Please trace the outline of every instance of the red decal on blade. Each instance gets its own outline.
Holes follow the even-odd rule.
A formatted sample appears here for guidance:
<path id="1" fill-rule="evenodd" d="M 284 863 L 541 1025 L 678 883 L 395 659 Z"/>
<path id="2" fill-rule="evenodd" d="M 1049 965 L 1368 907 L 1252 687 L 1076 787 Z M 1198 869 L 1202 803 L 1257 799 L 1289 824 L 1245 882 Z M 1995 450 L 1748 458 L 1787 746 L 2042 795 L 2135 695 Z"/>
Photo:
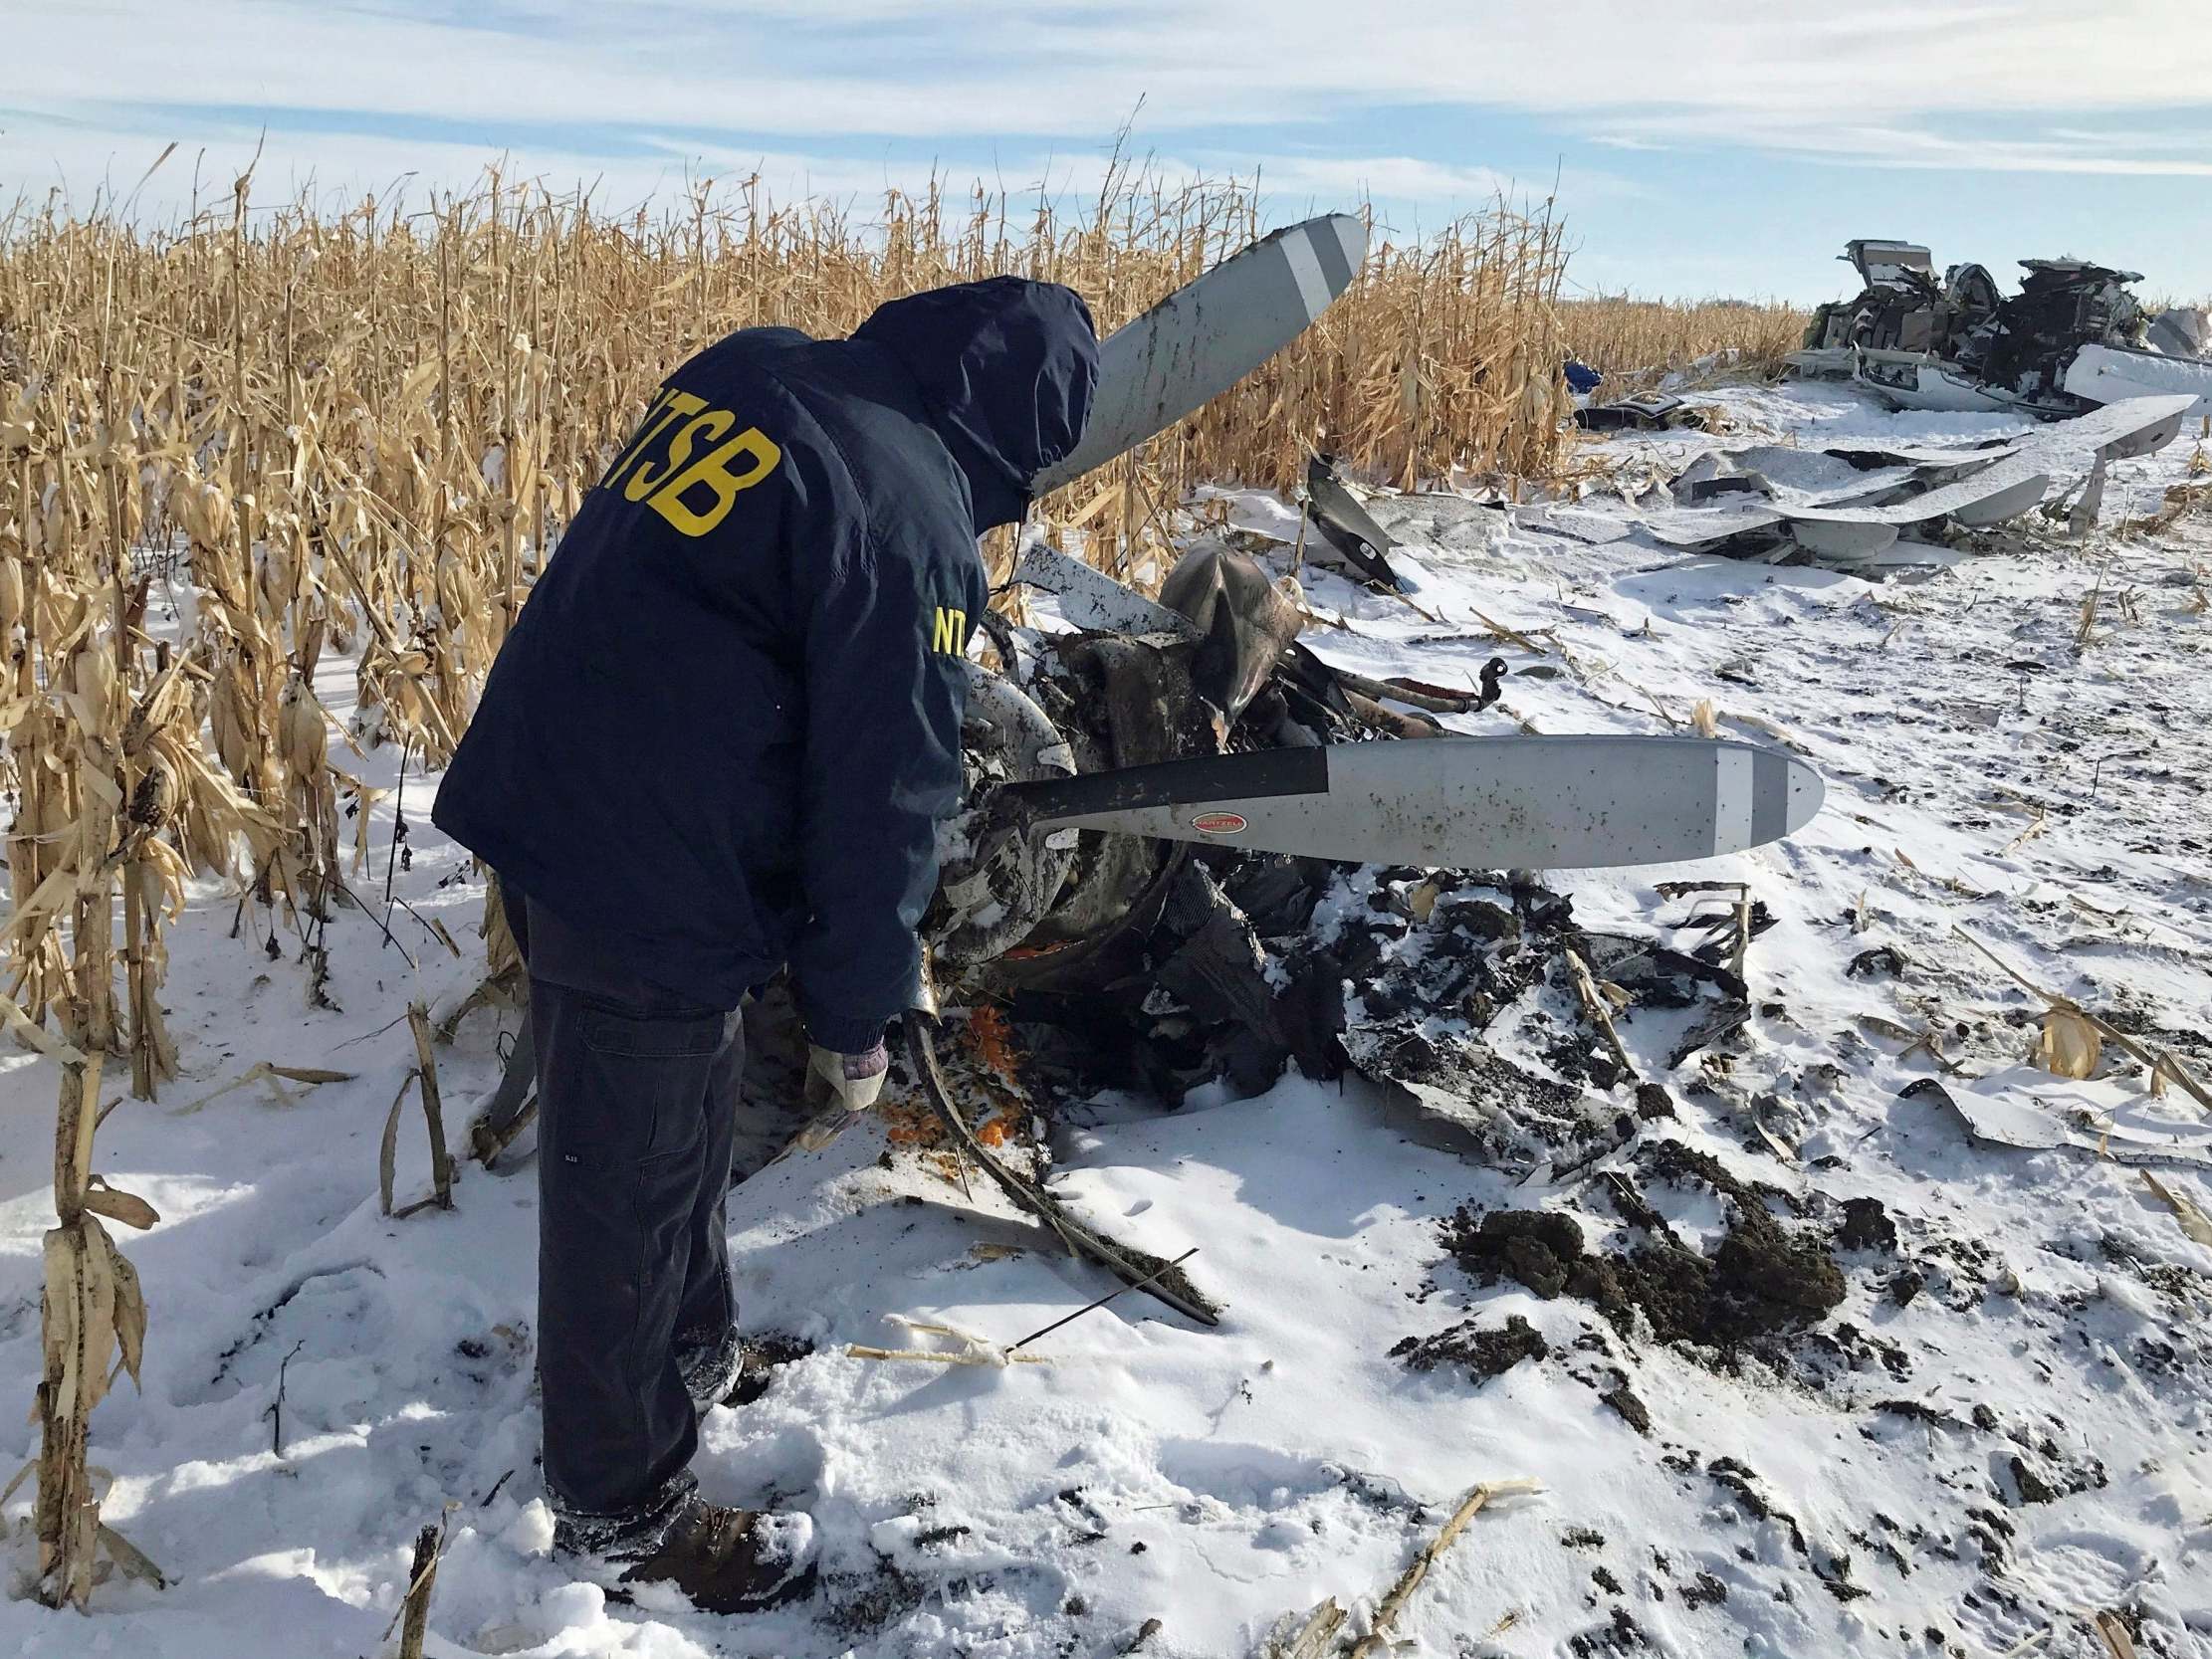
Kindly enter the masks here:
<path id="1" fill-rule="evenodd" d="M 1247 823 L 1243 817 L 1232 812 L 1207 812 L 1195 816 L 1191 821 L 1192 827 L 1201 832 L 1209 834 L 1231 835 L 1239 833 L 1246 829 Z"/>

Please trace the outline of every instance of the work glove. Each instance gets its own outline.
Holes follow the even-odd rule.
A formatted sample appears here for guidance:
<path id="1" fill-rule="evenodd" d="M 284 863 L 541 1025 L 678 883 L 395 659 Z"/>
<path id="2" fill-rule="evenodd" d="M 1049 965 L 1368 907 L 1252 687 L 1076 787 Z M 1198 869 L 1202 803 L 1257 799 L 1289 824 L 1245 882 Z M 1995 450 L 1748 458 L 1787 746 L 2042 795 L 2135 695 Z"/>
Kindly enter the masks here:
<path id="1" fill-rule="evenodd" d="M 887 1047 L 880 1038 L 870 1049 L 858 1054 L 844 1054 L 811 1044 L 802 1101 L 810 1117 L 799 1132 L 771 1161 L 778 1161 L 795 1152 L 819 1151 L 859 1120 L 880 1096 L 889 1063 Z"/>
<path id="2" fill-rule="evenodd" d="M 886 1044 L 880 1037 L 872 1047 L 859 1054 L 841 1054 L 816 1045 L 810 1047 L 808 1090 L 810 1098 L 818 1097 L 823 1106 L 834 1105 L 847 1112 L 863 1112 L 874 1106 L 881 1093 L 890 1063 Z"/>

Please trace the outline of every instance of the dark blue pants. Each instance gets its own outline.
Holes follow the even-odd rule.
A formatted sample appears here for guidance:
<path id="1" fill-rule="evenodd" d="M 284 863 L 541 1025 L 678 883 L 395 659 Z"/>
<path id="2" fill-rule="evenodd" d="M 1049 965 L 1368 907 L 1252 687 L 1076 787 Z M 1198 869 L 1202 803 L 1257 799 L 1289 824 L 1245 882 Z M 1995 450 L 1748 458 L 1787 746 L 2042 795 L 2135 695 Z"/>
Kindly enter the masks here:
<path id="1" fill-rule="evenodd" d="M 534 902 L 507 908 L 529 967 L 539 1095 L 540 1268 L 538 1353 L 543 1400 L 545 1477 L 560 1547 L 620 1555 L 649 1552 L 695 1484 L 687 1469 L 697 1444 L 696 1413 L 686 1377 L 706 1374 L 736 1353 L 735 1300 L 724 1227 L 743 1061 L 742 1018 L 613 970 L 587 938 Z"/>

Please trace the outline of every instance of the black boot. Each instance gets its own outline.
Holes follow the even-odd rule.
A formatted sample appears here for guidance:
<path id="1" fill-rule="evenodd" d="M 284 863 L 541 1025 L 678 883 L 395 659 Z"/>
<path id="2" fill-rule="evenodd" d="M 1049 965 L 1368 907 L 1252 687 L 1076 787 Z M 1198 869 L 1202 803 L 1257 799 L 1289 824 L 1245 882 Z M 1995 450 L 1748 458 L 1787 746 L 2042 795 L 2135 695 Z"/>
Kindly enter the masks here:
<path id="1" fill-rule="evenodd" d="M 712 1505 L 694 1498 L 684 1507 L 655 1553 L 628 1564 L 618 1577 L 621 1585 L 665 1583 L 684 1593 L 700 1610 L 725 1614 L 762 1610 L 806 1596 L 813 1587 L 817 1576 L 810 1519 L 801 1514 L 767 1514 Z"/>

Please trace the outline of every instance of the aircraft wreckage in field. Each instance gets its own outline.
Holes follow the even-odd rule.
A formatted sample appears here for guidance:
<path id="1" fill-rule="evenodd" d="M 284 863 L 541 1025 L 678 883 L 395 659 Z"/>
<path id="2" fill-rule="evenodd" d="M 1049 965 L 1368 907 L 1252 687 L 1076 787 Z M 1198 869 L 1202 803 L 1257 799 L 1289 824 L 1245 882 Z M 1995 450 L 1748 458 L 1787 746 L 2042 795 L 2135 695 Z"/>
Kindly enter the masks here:
<path id="1" fill-rule="evenodd" d="M 1897 241 L 1854 240 L 1843 256 L 1858 270 L 1865 286 L 1856 298 L 1818 308 L 1801 348 L 1786 360 L 1800 376 L 1851 381 L 1898 408 L 1949 411 L 2016 411 L 2044 418 L 2067 418 L 2121 399 L 2189 393 L 2199 414 L 2212 414 L 2212 322 L 2202 309 L 2176 308 L 2152 316 L 2128 290 L 2141 276 L 2073 259 L 2027 260 L 2020 293 L 2006 298 L 1987 269 L 1977 264 L 1952 265 L 1937 282 L 1927 247 Z"/>
<path id="2" fill-rule="evenodd" d="M 1940 544 L 1952 531 L 1983 531 L 2039 514 L 2067 519 L 2071 534 L 2083 535 L 2099 521 L 2109 464 L 2154 453 L 2173 441 L 2201 404 L 2186 392 L 2123 398 L 2014 435 L 1956 445 L 1847 440 L 1818 447 L 1760 444 L 1701 452 L 1663 488 L 1622 512 L 1594 513 L 1586 502 L 1539 505 L 1528 510 L 1537 523 L 1577 539 L 1607 543 L 1640 532 L 1658 546 L 1776 561 L 1800 553 L 1844 569 L 1949 560 Z M 2194 495 L 2186 487 L 2169 493 L 2167 513 L 2183 511 Z M 1388 536 L 1377 528 L 1379 552 L 1388 554 Z"/>
<path id="3" fill-rule="evenodd" d="M 1498 662 L 1476 692 L 1369 680 L 1331 667 L 1296 641 L 1305 614 L 1292 583 L 1226 543 L 1203 540 L 1182 556 L 1155 600 L 1032 538 L 1012 576 L 1058 614 L 1045 627 L 982 618 L 992 664 L 968 663 L 964 810 L 942 828 L 940 889 L 922 925 L 933 981 L 905 1030 L 911 1074 L 960 1151 L 1074 1249 L 1198 1319 L 1212 1314 L 1180 1274 L 1089 1233 L 972 1133 L 931 1035 L 941 1008 L 1004 1008 L 1028 1053 L 1027 1080 L 1058 1078 L 1062 1094 L 1127 1082 L 1170 1100 L 1216 1077 L 1254 1093 L 1290 1064 L 1323 1078 L 1357 1068 L 1437 1118 L 1426 1127 L 1473 1155 L 1522 1164 L 1615 1136 L 1620 1112 L 1601 1097 L 1496 1060 L 1478 1040 L 1482 1024 L 1567 974 L 1742 987 L 1710 957 L 1572 932 L 1569 901 L 1540 887 L 1533 870 L 1690 861 L 1738 851 L 1793 833 L 1818 812 L 1824 785 L 1810 766 L 1783 751 L 1723 739 L 1446 735 L 1434 715 L 1476 713 L 1497 698 Z M 1364 226 L 1336 215 L 1280 231 L 1217 267 L 1102 342 L 1099 393 L 1081 450 L 1036 484 L 1039 495 L 1166 429 L 1281 349 L 1348 286 L 1365 258 Z M 488 1163 L 529 1121 L 534 1057 L 527 1016 L 503 1082 L 471 1134 Z M 1318 533 L 1344 552 L 1381 534 L 1325 492 L 1315 505 Z M 771 1119 L 796 1105 L 791 1066 L 750 1093 Z M 823 1146 L 850 1119 L 809 1122 L 784 1151 Z M 1424 1030 L 1424 1010 L 1448 1008 L 1468 1026 L 1465 1042 Z M 1438 968 L 1412 975 L 1405 931 L 1419 929 Z M 748 1067 L 776 1066 L 774 1032 L 761 1032 Z M 1575 1075 L 1630 1076 L 1586 1055 Z M 774 987 L 748 1026 L 777 1018 Z"/>

